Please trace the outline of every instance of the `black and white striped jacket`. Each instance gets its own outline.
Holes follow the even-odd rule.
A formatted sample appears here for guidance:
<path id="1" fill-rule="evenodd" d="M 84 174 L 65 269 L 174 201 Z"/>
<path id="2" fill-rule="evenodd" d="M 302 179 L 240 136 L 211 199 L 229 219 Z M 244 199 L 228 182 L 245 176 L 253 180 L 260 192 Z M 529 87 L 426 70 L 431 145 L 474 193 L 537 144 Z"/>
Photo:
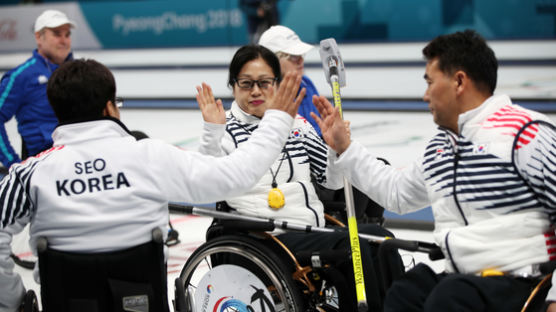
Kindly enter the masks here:
<path id="1" fill-rule="evenodd" d="M 311 182 L 311 177 L 318 183 L 330 189 L 338 189 L 343 187 L 343 177 L 329 167 L 328 162 L 327 147 L 311 125 L 301 116 L 297 115 L 281 154 L 255 187 L 240 196 L 226 199 L 228 204 L 242 214 L 265 217 L 316 226 L 324 226 L 324 210 Z M 228 155 L 249 140 L 254 130 L 258 127 L 260 119 L 241 110 L 237 103 L 233 101 L 231 109 L 227 113 L 226 126 L 205 123 L 199 151 L 203 153 L 218 156 Z M 268 206 L 268 194 L 272 187 L 272 181 L 274 175 L 279 189 L 285 194 L 285 206 L 277 211 Z"/>
<path id="2" fill-rule="evenodd" d="M 481 106 L 458 116 L 459 136 L 442 128 L 430 141 L 422 158 L 402 170 L 388 167 L 373 159 L 372 155 L 354 141 L 335 163 L 343 169 L 354 185 L 358 187 L 389 210 L 403 214 L 431 205 L 435 223 L 435 239 L 450 261 L 446 261 L 448 271 L 458 271 L 464 273 L 476 273 L 488 268 L 517 273 L 529 270 L 532 265 L 556 258 L 556 238 L 551 227 L 556 213 L 556 136 L 552 121 L 546 116 L 513 104 L 507 95 L 497 95 L 489 98 Z M 516 139 L 519 129 L 533 120 L 542 120 L 533 123 Z"/>

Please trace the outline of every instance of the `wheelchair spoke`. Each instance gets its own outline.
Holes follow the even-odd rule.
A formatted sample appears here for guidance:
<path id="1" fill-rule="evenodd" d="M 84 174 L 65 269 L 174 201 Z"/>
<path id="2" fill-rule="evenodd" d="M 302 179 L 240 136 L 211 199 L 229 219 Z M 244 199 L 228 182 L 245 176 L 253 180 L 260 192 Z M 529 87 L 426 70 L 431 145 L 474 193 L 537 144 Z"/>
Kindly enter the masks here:
<path id="1" fill-rule="evenodd" d="M 204 260 L 204 261 L 206 264 L 209 270 L 213 269 L 212 268 L 212 266 L 209 260 L 209 257 L 205 257 Z"/>

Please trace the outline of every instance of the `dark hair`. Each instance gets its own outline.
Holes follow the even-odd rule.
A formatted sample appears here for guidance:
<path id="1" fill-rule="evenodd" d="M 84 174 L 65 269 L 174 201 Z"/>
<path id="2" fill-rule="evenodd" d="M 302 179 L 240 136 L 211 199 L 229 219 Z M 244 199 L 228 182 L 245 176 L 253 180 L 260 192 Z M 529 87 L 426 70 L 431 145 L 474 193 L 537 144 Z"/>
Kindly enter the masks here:
<path id="1" fill-rule="evenodd" d="M 250 61 L 261 58 L 270 66 L 276 78 L 280 81 L 281 79 L 281 72 L 279 59 L 277 57 L 273 52 L 263 46 L 251 44 L 243 46 L 237 50 L 233 57 L 229 67 L 228 86 L 233 88 L 233 85 L 239 74 L 244 65 Z"/>
<path id="2" fill-rule="evenodd" d="M 98 119 L 103 117 L 103 111 L 108 101 L 114 101 L 116 92 L 115 80 L 112 74 L 108 68 L 102 64 L 94 60 L 89 60 L 80 59 L 66 62 L 56 69 L 48 81 L 47 92 L 48 99 L 60 124 L 61 123 L 78 122 Z"/>
<path id="3" fill-rule="evenodd" d="M 422 50 L 423 54 L 428 62 L 436 58 L 438 59 L 439 68 L 443 73 L 452 74 L 458 70 L 464 71 L 471 79 L 479 90 L 493 94 L 496 87 L 498 63 L 494 52 L 487 44 L 483 37 L 473 30 L 465 30 L 465 31 L 436 37 Z"/>

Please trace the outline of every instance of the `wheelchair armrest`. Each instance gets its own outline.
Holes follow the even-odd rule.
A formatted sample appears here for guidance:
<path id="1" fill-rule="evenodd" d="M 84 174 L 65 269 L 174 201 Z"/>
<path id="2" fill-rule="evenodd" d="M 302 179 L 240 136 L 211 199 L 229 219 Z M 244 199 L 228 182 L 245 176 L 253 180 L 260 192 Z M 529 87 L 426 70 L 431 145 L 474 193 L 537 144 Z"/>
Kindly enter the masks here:
<path id="1" fill-rule="evenodd" d="M 37 297 L 35 293 L 32 289 L 31 289 L 26 292 L 26 293 L 21 304 L 20 311 L 25 312 L 39 312 L 38 301 Z"/>
<path id="2" fill-rule="evenodd" d="M 174 283 L 175 289 L 175 291 L 174 308 L 176 312 L 184 312 L 188 311 L 188 305 L 186 301 L 185 294 L 185 288 L 180 278 L 178 278 L 180 277 L 176 278 Z"/>
<path id="3" fill-rule="evenodd" d="M 48 247 L 48 242 L 46 238 L 42 236 L 37 238 L 36 245 L 37 251 L 40 253 L 46 251 Z"/>
<path id="4" fill-rule="evenodd" d="M 433 261 L 438 260 L 446 258 L 445 257 L 440 247 L 435 245 L 433 248 L 428 251 L 429 257 L 429 259 Z"/>
<path id="5" fill-rule="evenodd" d="M 161 229 L 157 227 L 152 230 L 152 239 L 155 243 L 159 243 L 162 244 L 163 242 L 163 237 Z"/>

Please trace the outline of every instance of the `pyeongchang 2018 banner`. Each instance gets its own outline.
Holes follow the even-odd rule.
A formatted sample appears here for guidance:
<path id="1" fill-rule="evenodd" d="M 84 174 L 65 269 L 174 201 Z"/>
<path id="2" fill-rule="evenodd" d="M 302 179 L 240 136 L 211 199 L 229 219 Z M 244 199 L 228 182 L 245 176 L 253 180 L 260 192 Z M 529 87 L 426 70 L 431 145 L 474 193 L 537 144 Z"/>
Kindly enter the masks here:
<path id="1" fill-rule="evenodd" d="M 554 40 L 556 36 L 556 0 L 517 1 L 513 0 L 486 1 L 474 0 L 305 0 L 278 0 L 279 23 L 293 29 L 305 42 L 317 44 L 321 39 L 332 37 L 340 43 L 397 42 L 427 41 L 439 35 L 469 28 L 478 31 L 488 40 Z M 156 48 L 215 46 L 238 46 L 248 43 L 247 22 L 245 14 L 239 6 L 239 0 L 188 1 L 178 0 L 149 0 L 133 1 L 120 1 L 46 2 L 38 5 L 16 5 L 0 7 L 0 52 L 14 51 L 29 51 L 35 47 L 32 29 L 35 19 L 42 11 L 50 8 L 62 10 L 77 23 L 78 27 L 73 31 L 73 50 L 96 49 Z"/>
<path id="2" fill-rule="evenodd" d="M 237 6 L 236 1 L 222 0 L 200 1 L 169 1 L 108 2 L 96 3 L 82 3 L 81 6 L 84 14 L 100 40 L 104 48 L 120 48 L 204 46 L 215 46 L 238 45 L 245 43 L 247 38 L 245 25 L 241 10 Z M 235 3 L 232 7 L 229 2 Z"/>

